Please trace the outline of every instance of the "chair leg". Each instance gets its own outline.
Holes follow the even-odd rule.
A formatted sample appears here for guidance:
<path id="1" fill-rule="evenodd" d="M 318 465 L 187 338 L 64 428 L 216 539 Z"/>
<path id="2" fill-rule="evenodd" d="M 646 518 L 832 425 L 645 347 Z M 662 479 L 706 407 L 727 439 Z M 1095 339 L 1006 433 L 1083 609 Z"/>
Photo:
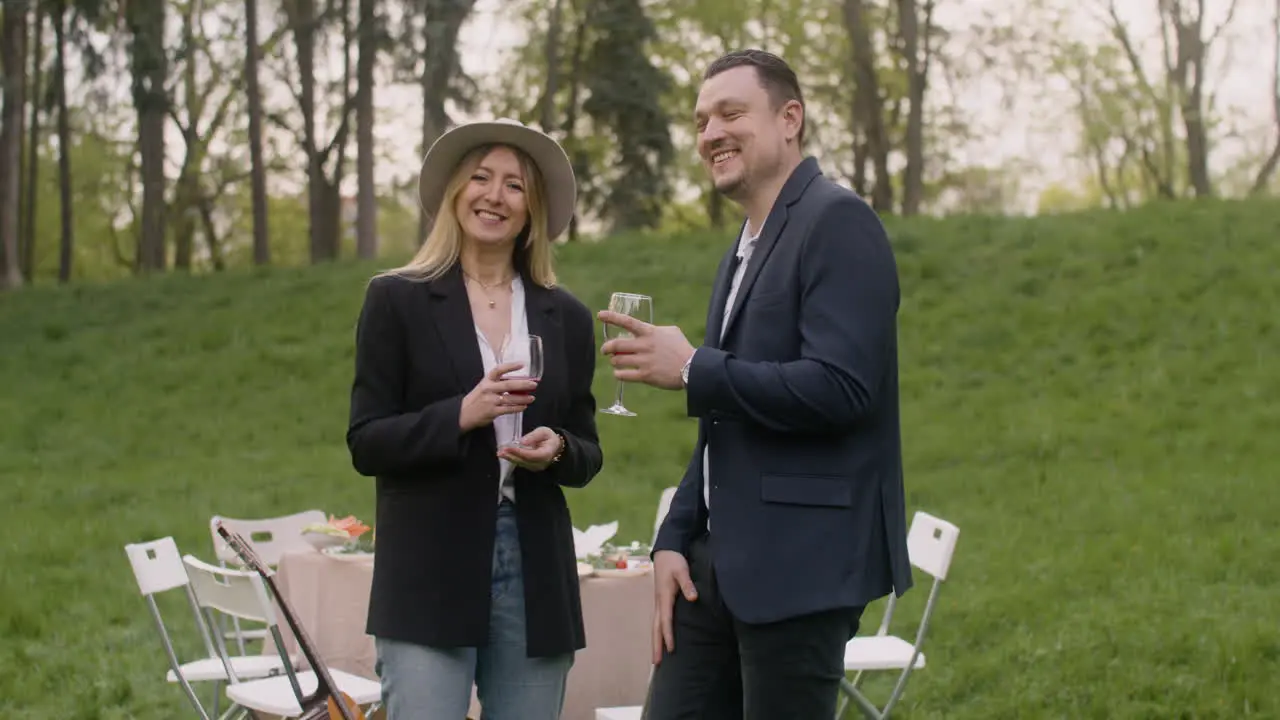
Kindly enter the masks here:
<path id="1" fill-rule="evenodd" d="M 181 671 L 176 653 L 165 630 L 155 599 L 150 595 L 146 595 L 146 602 L 160 635 L 168 660 L 178 682 L 189 701 L 203 720 L 210 720 L 209 716 L 199 699 L 197 694 Z"/>
<path id="2" fill-rule="evenodd" d="M 231 619 L 239 651 L 242 656 L 246 654 L 245 643 L 242 629 L 239 622 L 239 618 L 233 616 Z"/>
<path id="3" fill-rule="evenodd" d="M 871 720 L 885 720 L 888 715 L 883 713 L 870 702 L 858 689 L 854 684 L 846 679 L 841 679 L 841 686 L 842 694 L 853 701 L 865 717 Z"/>

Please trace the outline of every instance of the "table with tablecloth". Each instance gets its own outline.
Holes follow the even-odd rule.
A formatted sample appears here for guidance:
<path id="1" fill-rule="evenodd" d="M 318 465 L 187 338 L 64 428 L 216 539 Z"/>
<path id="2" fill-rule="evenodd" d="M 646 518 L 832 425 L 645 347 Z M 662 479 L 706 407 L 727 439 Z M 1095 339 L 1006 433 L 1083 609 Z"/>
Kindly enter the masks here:
<path id="1" fill-rule="evenodd" d="M 580 580 L 587 647 L 578 652 L 568 679 L 562 720 L 593 720 L 595 708 L 643 704 L 647 691 L 651 668 L 650 642 L 653 613 L 652 573 L 620 577 L 587 576 Z M 373 570 L 373 556 L 333 556 L 317 551 L 284 554 L 281 558 L 275 582 L 328 667 L 376 680 L 374 639 L 364 632 Z M 281 629 L 288 652 L 296 652 L 296 641 L 281 618 Z M 473 690 L 470 718 L 479 718 L 479 706 Z M 269 642 L 263 652 L 276 652 Z"/>

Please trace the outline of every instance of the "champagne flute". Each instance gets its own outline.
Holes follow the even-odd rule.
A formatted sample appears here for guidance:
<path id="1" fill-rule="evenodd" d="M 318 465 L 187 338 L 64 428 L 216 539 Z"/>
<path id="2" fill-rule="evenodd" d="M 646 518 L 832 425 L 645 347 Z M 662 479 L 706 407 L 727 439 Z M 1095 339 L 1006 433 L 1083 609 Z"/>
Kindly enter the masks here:
<path id="1" fill-rule="evenodd" d="M 653 321 L 652 300 L 649 296 L 637 294 L 616 292 L 612 294 L 608 309 L 612 312 L 632 317 L 651 324 Z M 613 415 L 633 417 L 637 414 L 626 408 L 623 403 L 624 382 L 619 380 L 617 385 L 615 402 L 612 406 L 601 409 L 601 412 Z M 604 336 L 606 340 L 621 337 L 631 337 L 632 333 L 622 328 L 604 323 Z"/>
<path id="2" fill-rule="evenodd" d="M 502 379 L 515 380 L 541 380 L 543 372 L 543 350 L 542 339 L 536 335 L 527 335 L 527 341 L 520 339 L 509 340 L 504 344 L 501 362 L 522 362 L 525 367 L 504 375 Z M 523 434 L 522 426 L 523 410 L 514 413 L 514 426 L 512 438 L 499 447 L 529 449 L 521 441 Z M 509 394 L 524 396 L 530 392 L 512 392 Z"/>

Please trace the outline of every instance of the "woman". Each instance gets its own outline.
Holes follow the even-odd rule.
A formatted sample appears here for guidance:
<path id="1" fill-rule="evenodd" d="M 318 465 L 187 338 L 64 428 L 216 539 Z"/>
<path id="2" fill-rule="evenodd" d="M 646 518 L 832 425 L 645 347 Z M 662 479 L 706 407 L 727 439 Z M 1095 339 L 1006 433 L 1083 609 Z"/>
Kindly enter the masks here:
<path id="1" fill-rule="evenodd" d="M 585 644 L 571 522 L 562 487 L 584 488 L 602 468 L 591 385 L 596 357 L 593 317 L 584 305 L 554 282 L 551 241 L 566 229 L 575 207 L 575 180 L 565 152 L 550 137 L 509 120 L 461 125 L 442 136 L 426 154 L 419 180 L 420 203 L 435 219 L 424 245 L 407 265 L 371 279 L 358 322 L 348 445 L 356 471 L 376 478 L 376 552 L 367 631 L 376 638 L 378 668 L 389 720 L 463 720 L 474 680 L 486 720 L 553 720 L 558 717 L 574 652 Z M 499 362 L 503 345 L 526 343 L 530 334 L 542 338 L 545 371 L 539 381 L 502 379 L 520 364 Z M 510 433 L 523 433 L 521 447 L 500 447 Z M 523 410 L 523 428 L 509 426 Z"/>

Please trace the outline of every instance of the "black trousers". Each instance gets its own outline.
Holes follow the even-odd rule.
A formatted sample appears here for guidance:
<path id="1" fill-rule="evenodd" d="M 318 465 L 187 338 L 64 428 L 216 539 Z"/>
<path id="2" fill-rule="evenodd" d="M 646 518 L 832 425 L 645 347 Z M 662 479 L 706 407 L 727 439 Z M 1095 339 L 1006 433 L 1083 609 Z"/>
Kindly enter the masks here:
<path id="1" fill-rule="evenodd" d="M 837 609 L 768 624 L 747 624 L 733 618 L 719 593 L 705 534 L 692 543 L 689 552 L 690 573 L 699 597 L 692 603 L 677 595 L 673 617 L 674 652 L 664 652 L 661 663 L 655 668 L 643 715 L 646 720 L 828 720 L 835 716 L 846 642 L 856 634 L 864 607 Z"/>

